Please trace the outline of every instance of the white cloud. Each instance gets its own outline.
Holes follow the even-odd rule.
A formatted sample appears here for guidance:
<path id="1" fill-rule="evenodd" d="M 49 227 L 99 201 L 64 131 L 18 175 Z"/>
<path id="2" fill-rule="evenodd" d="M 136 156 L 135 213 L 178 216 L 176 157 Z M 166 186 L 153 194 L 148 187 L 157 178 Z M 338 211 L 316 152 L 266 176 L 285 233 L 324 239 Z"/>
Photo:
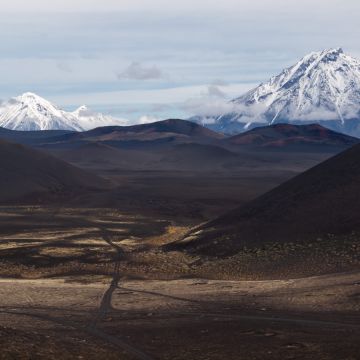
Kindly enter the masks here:
<path id="1" fill-rule="evenodd" d="M 155 0 L 151 1 L 145 0 L 105 0 L 101 1 L 95 0 L 54 0 L 50 1 L 46 0 L 14 0 L 5 2 L 1 6 L 1 11 L 29 11 L 33 12 L 66 11 L 81 11 L 85 12 L 90 11 L 167 11 L 192 11 L 196 10 L 209 11 L 218 11 L 223 10 L 235 12 L 244 11 L 265 11 L 278 12 L 279 10 L 297 12 L 300 10 L 307 11 L 323 11 L 324 8 L 331 9 L 338 7 L 344 7 L 348 9 L 360 8 L 358 0 L 347 0 L 345 6 L 343 0 L 318 0 L 315 4 L 313 0 L 304 0 L 300 1 L 292 0 L 261 0 L 250 2 L 247 0 L 226 0 L 222 1 L 214 0 L 197 0 L 196 2 L 191 0 L 184 0 L 180 1 L 176 0 L 170 2 L 167 0 Z"/>
<path id="2" fill-rule="evenodd" d="M 192 98 L 185 101 L 182 105 L 182 109 L 191 114 L 206 117 L 218 116 L 227 113 L 234 111 L 234 105 L 227 100 L 222 98 L 215 99 L 207 96 L 201 96 L 203 97 Z"/>
<path id="3" fill-rule="evenodd" d="M 125 70 L 117 75 L 118 79 L 144 80 L 163 79 L 165 76 L 161 70 L 156 66 L 155 65 L 147 67 L 138 62 L 132 62 Z"/>
<path id="4" fill-rule="evenodd" d="M 227 114 L 235 114 L 233 121 L 237 121 L 243 123 L 248 123 L 249 121 L 261 123 L 267 122 L 263 115 L 263 114 L 266 109 L 266 105 L 257 104 L 250 107 L 230 101 L 224 96 L 214 96 L 210 91 L 207 94 L 189 99 L 182 104 L 181 106 L 183 110 L 195 116 L 202 118 L 203 124 L 209 124 L 213 123 L 217 117 Z M 239 113 L 238 117 L 235 116 Z"/>
<path id="5" fill-rule="evenodd" d="M 230 84 L 223 79 L 215 79 L 212 83 L 212 85 L 218 86 L 222 86 L 224 87 L 229 85 Z"/>
<path id="6" fill-rule="evenodd" d="M 138 124 L 146 124 L 155 122 L 160 120 L 160 119 L 154 116 L 153 116 L 144 115 L 142 116 L 138 119 L 139 120 L 135 122 Z"/>
<path id="7" fill-rule="evenodd" d="M 207 89 L 206 95 L 211 97 L 226 98 L 226 94 L 225 93 L 219 86 L 215 85 L 209 85 Z"/>
<path id="8" fill-rule="evenodd" d="M 54 96 L 47 96 L 50 100 L 54 101 L 63 106 L 67 106 L 82 103 L 87 104 L 91 106 L 100 104 L 107 105 L 111 105 L 115 104 L 122 105 L 126 104 L 135 106 L 139 104 L 152 105 L 156 104 L 157 107 L 178 104 L 182 104 L 189 99 L 204 97 L 200 95 L 207 91 L 207 86 L 201 85 L 195 86 L 169 87 L 161 89 L 135 90 L 110 91 L 75 94 L 70 94 Z M 230 98 L 236 97 L 253 88 L 255 84 L 252 83 L 248 84 L 232 84 L 227 87 L 227 93 Z"/>
<path id="9" fill-rule="evenodd" d="M 322 120 L 323 121 L 339 120 L 340 117 L 336 110 L 330 111 L 329 109 L 321 108 L 316 108 L 304 114 L 297 115 L 296 113 L 292 116 L 290 116 L 290 120 L 314 121 Z M 344 119 L 353 119 L 358 118 L 359 114 L 358 112 L 358 108 L 348 108 L 341 112 L 341 117 Z"/>

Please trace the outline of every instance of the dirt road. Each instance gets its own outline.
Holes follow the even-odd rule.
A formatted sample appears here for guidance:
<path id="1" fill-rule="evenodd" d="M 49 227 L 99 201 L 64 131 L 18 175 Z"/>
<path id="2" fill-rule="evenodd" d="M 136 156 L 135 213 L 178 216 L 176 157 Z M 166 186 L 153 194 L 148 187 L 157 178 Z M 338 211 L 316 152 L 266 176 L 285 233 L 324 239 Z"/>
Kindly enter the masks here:
<path id="1" fill-rule="evenodd" d="M 50 349 L 63 348 L 72 349 L 81 341 L 92 345 L 77 349 L 83 353 L 63 358 L 103 358 L 140 359 L 224 359 L 274 359 L 278 358 L 327 359 L 356 359 L 359 348 L 357 339 L 360 334 L 359 299 L 359 273 L 354 273 L 285 281 L 244 282 L 226 281 L 209 281 L 201 279 L 166 281 L 122 280 L 119 287 L 112 278 L 76 278 L 44 280 L 0 280 L 0 326 L 24 333 L 30 338 L 35 334 L 51 341 Z M 23 353 L 31 354 L 35 347 L 26 347 L 20 336 L 8 338 L 1 336 L 2 349 L 9 341 Z M 42 354 L 44 344 L 39 343 L 36 358 L 51 358 L 49 353 Z"/>

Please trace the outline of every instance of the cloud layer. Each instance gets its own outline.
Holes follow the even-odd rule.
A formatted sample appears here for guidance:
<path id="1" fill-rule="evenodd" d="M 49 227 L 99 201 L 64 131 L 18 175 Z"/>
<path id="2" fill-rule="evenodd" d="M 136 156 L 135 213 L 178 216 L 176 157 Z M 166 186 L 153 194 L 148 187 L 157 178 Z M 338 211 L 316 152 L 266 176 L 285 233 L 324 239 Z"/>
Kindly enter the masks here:
<path id="1" fill-rule="evenodd" d="M 155 65 L 147 67 L 138 62 L 132 62 L 125 70 L 117 75 L 117 76 L 119 80 L 123 79 L 138 80 L 147 80 L 160 79 L 165 78 L 165 76 L 161 70 L 156 66 Z"/>
<path id="2" fill-rule="evenodd" d="M 229 98 L 239 96 L 247 90 L 292 64 L 305 54 L 311 51 L 340 46 L 351 55 L 360 56 L 358 15 L 360 11 L 360 2 L 353 0 L 342 1 L 338 0 L 299 1 L 291 0 L 262 0 L 251 2 L 243 0 L 206 1 L 124 0 L 105 0 L 100 2 L 93 0 L 51 0 L 13 0 L 1 3 L 0 24 L 0 41 L 1 45 L 0 64 L 0 98 L 6 99 L 27 91 L 35 92 L 70 110 L 79 103 L 85 103 L 99 111 L 136 121 L 145 114 L 156 118 L 167 117 L 190 117 L 198 109 L 205 114 L 211 109 L 227 109 Z"/>
<path id="3" fill-rule="evenodd" d="M 152 0 L 151 2 L 147 0 L 104 0 L 100 2 L 97 0 L 78 0 L 74 1 L 68 0 L 34 0 L 30 1 L 24 0 L 12 0 L 1 5 L 2 11 L 46 12 L 73 11 L 84 12 L 101 11 L 105 12 L 120 11 L 155 11 L 159 12 L 180 11 L 190 11 L 199 10 L 206 12 L 230 11 L 235 12 L 263 11 L 276 13 L 280 11 L 287 12 L 291 11 L 296 12 L 302 11 L 310 12 L 334 10 L 344 5 L 344 2 L 339 0 L 320 0 L 316 2 L 309 0 L 302 0 L 301 2 L 293 0 L 260 0 L 252 2 L 245 0 L 226 0 L 222 1 L 212 0 L 197 0 L 196 2 L 189 0 L 175 0 L 170 3 L 168 0 Z M 357 6 L 357 0 L 346 0 L 346 6 L 349 11 Z"/>

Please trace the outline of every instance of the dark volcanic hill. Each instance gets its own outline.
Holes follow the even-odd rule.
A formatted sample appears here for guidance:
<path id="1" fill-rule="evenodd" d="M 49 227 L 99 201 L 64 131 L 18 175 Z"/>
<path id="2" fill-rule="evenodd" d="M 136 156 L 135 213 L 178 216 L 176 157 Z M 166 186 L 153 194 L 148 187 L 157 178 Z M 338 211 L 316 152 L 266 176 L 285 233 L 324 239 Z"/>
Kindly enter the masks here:
<path id="1" fill-rule="evenodd" d="M 237 172 L 236 176 L 250 178 L 264 175 L 274 185 L 273 179 L 280 179 L 277 184 L 321 162 L 358 142 L 360 140 L 336 133 L 316 125 L 301 126 L 291 125 L 275 125 L 257 129 L 235 137 L 227 138 L 201 126 L 188 121 L 172 119 L 149 124 L 123 127 L 115 126 L 97 128 L 86 132 L 47 131 L 29 132 L 0 129 L 0 138 L 29 145 L 47 152 L 65 161 L 103 176 L 117 176 L 116 172 L 152 171 L 169 172 L 174 171 L 189 172 L 215 172 L 223 175 Z"/>
<path id="2" fill-rule="evenodd" d="M 223 138 L 224 136 L 197 124 L 185 120 L 173 119 L 166 120 L 148 124 L 129 126 L 111 126 L 98 128 L 85 132 L 69 134 L 61 136 L 57 139 L 58 141 L 75 140 L 85 140 L 108 142 L 132 142 L 136 141 L 141 142 L 152 142 L 162 140 L 164 143 L 167 140 L 173 142 L 177 141 L 184 142 L 192 141 L 195 142 L 209 142 Z"/>
<path id="3" fill-rule="evenodd" d="M 179 144 L 172 147 L 161 156 L 160 163 L 163 164 L 163 168 L 168 168 L 197 171 L 205 170 L 212 171 L 223 171 L 230 168 L 239 168 L 245 164 L 244 156 L 235 153 L 216 145 L 190 143 L 188 144 Z"/>
<path id="4" fill-rule="evenodd" d="M 330 130 L 318 124 L 304 125 L 280 124 L 276 124 L 274 125 L 256 128 L 245 133 L 233 136 L 224 140 L 224 143 L 239 146 L 252 146 L 270 149 L 298 149 L 306 147 L 310 148 L 339 147 L 347 148 L 360 142 L 360 140 L 356 138 Z"/>
<path id="5" fill-rule="evenodd" d="M 0 128 L 0 139 L 24 144 L 45 149 L 76 149 L 88 143 L 102 143 L 113 147 L 127 149 L 152 150 L 167 149 L 175 145 L 192 143 L 197 144 L 209 144 L 235 151 L 243 152 L 257 150 L 262 150 L 310 152 L 320 152 L 335 153 L 352 146 L 360 141 L 359 139 L 335 132 L 316 124 L 308 125 L 277 124 L 254 129 L 242 134 L 227 138 L 202 126 L 183 120 L 171 119 L 148 124 L 129 126 L 111 126 L 98 128 L 84 132 L 54 131 L 14 131 Z"/>
<path id="6" fill-rule="evenodd" d="M 76 193 L 80 191 L 107 188 L 109 185 L 107 181 L 97 176 L 69 164 L 48 154 L 30 148 L 23 145 L 0 141 L 0 200 L 5 201 L 13 199 L 19 199 L 23 197 L 37 194 L 48 193 L 55 195 L 60 196 L 64 193 Z"/>
<path id="7" fill-rule="evenodd" d="M 89 168 L 98 167 L 104 169 L 132 170 L 171 171 L 190 171 L 194 172 L 203 171 L 217 171 L 240 168 L 246 164 L 247 158 L 217 145 L 191 143 L 173 144 L 167 147 L 164 142 L 161 147 L 158 142 L 154 147 L 145 147 L 141 146 L 128 148 L 110 146 L 107 142 L 88 142 L 76 148 L 64 151 L 52 150 L 55 155 L 66 161 L 77 165 L 77 166 Z M 250 163 L 261 166 L 260 161 L 256 162 L 250 158 Z"/>
<path id="8" fill-rule="evenodd" d="M 19 143 L 27 145 L 34 145 L 45 142 L 52 141 L 58 137 L 61 136 L 74 133 L 75 132 L 63 130 L 54 130 L 32 131 L 23 131 L 11 130 L 4 128 L 0 127 L 0 139 L 7 141 Z"/>
<path id="9" fill-rule="evenodd" d="M 261 276 L 297 276 L 358 268 L 360 267 L 360 145 L 356 146 L 332 158 L 287 182 L 244 206 L 198 228 L 181 241 L 172 245 L 170 248 L 183 249 L 199 254 L 224 258 L 233 256 L 232 261 L 237 264 L 238 270 L 247 273 L 261 273 Z"/>

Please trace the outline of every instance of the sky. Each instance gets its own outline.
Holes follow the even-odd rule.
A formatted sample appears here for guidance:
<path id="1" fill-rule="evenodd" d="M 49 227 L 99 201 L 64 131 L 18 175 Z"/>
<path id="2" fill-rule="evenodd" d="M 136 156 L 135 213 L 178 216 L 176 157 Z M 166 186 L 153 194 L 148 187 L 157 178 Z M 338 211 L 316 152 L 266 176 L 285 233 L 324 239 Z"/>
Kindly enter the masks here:
<path id="1" fill-rule="evenodd" d="M 73 110 L 84 103 L 96 111 L 127 119 L 132 123 L 145 122 L 173 117 L 186 118 L 196 114 L 205 115 L 209 112 L 220 111 L 231 98 L 239 96 L 297 61 L 307 53 L 335 47 L 342 47 L 346 53 L 360 58 L 360 24 L 357 17 L 360 12 L 360 0 L 301 0 L 259 0 L 255 1 L 231 0 L 214 1 L 210 0 L 151 0 L 71 0 L 31 0 L 0 1 L 0 99 L 5 100 L 29 91 L 44 97 L 66 110 Z"/>

